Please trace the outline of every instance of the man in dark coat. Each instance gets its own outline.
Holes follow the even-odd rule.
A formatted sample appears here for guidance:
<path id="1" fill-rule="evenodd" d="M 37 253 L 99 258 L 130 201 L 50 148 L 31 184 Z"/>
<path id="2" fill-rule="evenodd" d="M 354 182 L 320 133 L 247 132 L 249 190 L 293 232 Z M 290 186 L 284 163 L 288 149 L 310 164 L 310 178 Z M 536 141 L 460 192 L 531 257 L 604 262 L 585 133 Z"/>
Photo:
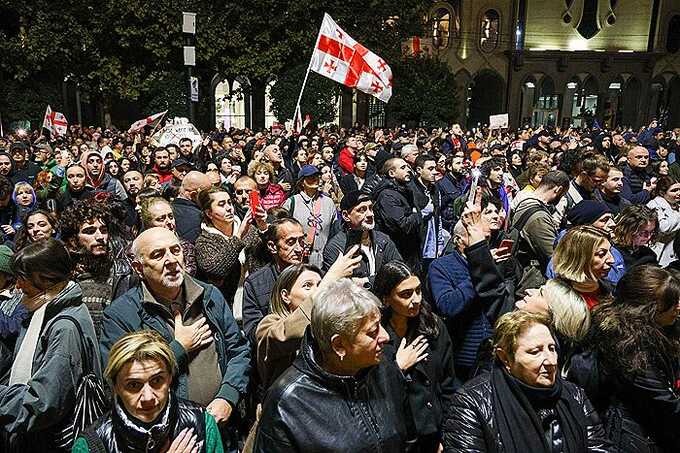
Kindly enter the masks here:
<path id="1" fill-rule="evenodd" d="M 323 271 L 327 272 L 339 255 L 344 253 L 355 243 L 348 243 L 348 232 L 350 237 L 349 242 L 355 238 L 361 245 L 362 260 L 361 266 L 355 273 L 356 277 L 367 278 L 372 283 L 375 276 L 384 264 L 393 260 L 401 260 L 402 258 L 390 237 L 383 233 L 374 229 L 375 224 L 373 208 L 373 203 L 370 196 L 360 191 L 352 191 L 345 195 L 340 204 L 344 228 L 330 239 L 323 250 Z"/>
<path id="2" fill-rule="evenodd" d="M 174 390 L 176 396 L 193 401 L 205 407 L 222 429 L 224 443 L 234 447 L 235 428 L 228 424 L 235 409 L 247 390 L 250 367 L 250 357 L 249 348 L 225 300 L 217 288 L 194 279 L 183 272 L 183 255 L 179 240 L 172 231 L 158 226 L 142 232 L 133 243 L 134 269 L 141 279 L 141 283 L 113 302 L 104 312 L 100 345 L 103 363 L 107 362 L 112 345 L 125 334 L 145 329 L 155 330 L 168 342 L 177 360 L 178 368 Z"/>
<path id="3" fill-rule="evenodd" d="M 651 198 L 650 191 L 655 187 L 651 182 L 651 176 L 648 171 L 649 159 L 649 151 L 642 146 L 635 146 L 628 152 L 627 161 L 623 169 L 624 179 L 624 183 L 621 195 L 634 204 L 646 204 Z"/>
<path id="4" fill-rule="evenodd" d="M 254 346 L 255 343 L 255 332 L 258 324 L 269 312 L 271 294 L 273 286 L 280 273 L 288 266 L 302 263 L 305 249 L 305 235 L 301 225 L 296 219 L 286 217 L 272 222 L 264 236 L 263 241 L 271 257 L 271 263 L 257 270 L 246 278 L 244 284 L 243 309 L 243 329 L 246 336 Z"/>
<path id="5" fill-rule="evenodd" d="M 184 178 L 180 187 L 178 195 L 172 203 L 172 207 L 176 223 L 177 233 L 181 239 L 185 239 L 192 243 L 195 242 L 201 231 L 201 226 L 202 214 L 196 202 L 198 194 L 201 190 L 210 188 L 211 183 L 207 175 L 197 171 L 190 171 Z"/>
<path id="6" fill-rule="evenodd" d="M 417 209 L 415 205 L 412 192 L 408 186 L 412 178 L 411 169 L 407 162 L 400 158 L 391 158 L 384 165 L 383 172 L 385 176 L 383 180 L 375 190 L 374 194 L 376 217 L 376 224 L 379 230 L 390 236 L 396 244 L 400 254 L 406 262 L 415 272 L 419 272 L 421 265 L 420 229 L 424 216 L 431 214 L 433 209 L 429 206 L 422 212 Z"/>
<path id="7" fill-rule="evenodd" d="M 447 231 L 451 231 L 456 221 L 453 204 L 456 199 L 464 194 L 467 186 L 467 182 L 464 170 L 464 156 L 460 151 L 447 156 L 445 165 L 447 171 L 443 178 L 438 181 L 437 184 L 441 197 L 441 213 L 443 226 Z"/>

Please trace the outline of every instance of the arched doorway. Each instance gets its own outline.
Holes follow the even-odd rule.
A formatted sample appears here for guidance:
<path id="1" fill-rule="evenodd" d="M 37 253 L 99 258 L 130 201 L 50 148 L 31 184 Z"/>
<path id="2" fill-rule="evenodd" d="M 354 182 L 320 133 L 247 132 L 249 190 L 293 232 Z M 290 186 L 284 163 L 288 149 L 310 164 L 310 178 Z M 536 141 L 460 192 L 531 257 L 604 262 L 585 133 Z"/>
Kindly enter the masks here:
<path id="1" fill-rule="evenodd" d="M 633 127 L 637 127 L 639 119 L 638 118 L 642 87 L 640 82 L 636 77 L 631 77 L 624 86 L 619 99 L 619 108 L 620 116 L 617 116 L 617 122 L 616 126 Z"/>
<path id="2" fill-rule="evenodd" d="M 566 86 L 568 96 L 564 96 L 568 103 L 567 106 L 571 105 L 571 122 L 568 124 L 574 127 L 591 127 L 595 118 L 597 112 L 599 96 L 599 87 L 596 79 L 587 74 L 585 79 L 582 83 L 580 78 L 573 78 Z"/>
<path id="3" fill-rule="evenodd" d="M 667 127 L 680 127 L 680 77 L 676 76 L 669 82 L 667 112 Z"/>
<path id="4" fill-rule="evenodd" d="M 554 81 L 550 76 L 544 75 L 541 79 L 537 97 L 532 117 L 532 124 L 535 126 L 541 125 L 554 127 L 558 124 L 559 108 L 559 96 L 556 92 Z"/>
<path id="5" fill-rule="evenodd" d="M 488 124 L 490 115 L 504 113 L 504 81 L 496 72 L 489 70 L 483 70 L 473 78 L 470 94 L 469 107 L 468 128 L 476 127 L 483 124 Z"/>
<path id="6" fill-rule="evenodd" d="M 659 118 L 666 108 L 666 98 L 667 88 L 665 79 L 662 75 L 658 75 L 652 79 L 650 86 L 650 100 L 648 118 Z"/>
<path id="7" fill-rule="evenodd" d="M 533 117 L 533 113 L 537 89 L 536 87 L 537 83 L 536 78 L 532 75 L 528 75 L 523 81 L 521 85 L 520 116 L 520 126 L 532 125 Z"/>
<path id="8" fill-rule="evenodd" d="M 214 97 L 215 107 L 215 124 L 217 128 L 222 127 L 227 130 L 230 128 L 242 129 L 250 126 L 249 109 L 249 105 L 250 97 L 247 82 L 241 79 L 234 80 L 230 85 L 229 79 L 225 79 L 216 84 Z"/>

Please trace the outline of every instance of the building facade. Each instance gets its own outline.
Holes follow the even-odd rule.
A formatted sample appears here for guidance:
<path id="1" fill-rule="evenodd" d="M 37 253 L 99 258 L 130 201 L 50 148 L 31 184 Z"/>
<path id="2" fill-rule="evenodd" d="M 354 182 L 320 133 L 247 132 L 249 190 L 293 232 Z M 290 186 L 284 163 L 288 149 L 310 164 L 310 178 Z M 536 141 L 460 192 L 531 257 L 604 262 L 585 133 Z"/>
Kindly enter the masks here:
<path id="1" fill-rule="evenodd" d="M 430 13 L 428 35 L 422 38 L 424 50 L 445 59 L 456 76 L 459 101 L 462 105 L 459 121 L 471 127 L 488 122 L 489 115 L 508 112 L 511 128 L 527 124 L 535 125 L 580 126 L 594 122 L 611 127 L 639 127 L 654 118 L 664 118 L 668 127 L 680 127 L 680 0 L 457 0 L 434 3 Z"/>
<path id="2" fill-rule="evenodd" d="M 426 25 L 423 36 L 413 38 L 404 46 L 406 51 L 426 52 L 447 62 L 457 81 L 458 122 L 472 128 L 488 123 L 490 115 L 508 113 L 511 127 L 549 125 L 565 127 L 598 124 L 609 127 L 638 127 L 656 118 L 662 119 L 667 127 L 680 127 L 680 0 L 443 0 L 433 2 L 425 21 Z M 275 121 L 267 94 L 268 85 L 248 96 L 226 102 L 230 90 L 238 89 L 239 80 L 223 81 L 217 76 L 212 85 L 215 96 L 215 124 L 268 128 Z M 385 119 L 380 102 L 364 94 L 343 89 L 337 121 L 342 128 L 358 124 L 383 126 Z"/>

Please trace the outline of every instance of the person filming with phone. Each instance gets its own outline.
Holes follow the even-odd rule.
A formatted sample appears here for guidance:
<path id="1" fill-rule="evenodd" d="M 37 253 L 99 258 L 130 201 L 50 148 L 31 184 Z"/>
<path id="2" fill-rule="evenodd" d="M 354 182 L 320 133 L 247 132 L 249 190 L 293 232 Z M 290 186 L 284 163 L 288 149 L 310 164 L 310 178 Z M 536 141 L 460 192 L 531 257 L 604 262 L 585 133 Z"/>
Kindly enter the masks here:
<path id="1" fill-rule="evenodd" d="M 389 236 L 382 232 L 375 230 L 375 221 L 373 207 L 373 202 L 370 195 L 357 190 L 346 194 L 341 201 L 340 206 L 343 222 L 343 229 L 331 238 L 326 245 L 323 252 L 323 271 L 327 272 L 339 256 L 358 244 L 362 247 L 357 251 L 363 257 L 359 266 L 352 275 L 357 278 L 366 278 L 370 284 L 384 263 L 395 260 L 402 260 L 401 256 L 394 243 Z"/>

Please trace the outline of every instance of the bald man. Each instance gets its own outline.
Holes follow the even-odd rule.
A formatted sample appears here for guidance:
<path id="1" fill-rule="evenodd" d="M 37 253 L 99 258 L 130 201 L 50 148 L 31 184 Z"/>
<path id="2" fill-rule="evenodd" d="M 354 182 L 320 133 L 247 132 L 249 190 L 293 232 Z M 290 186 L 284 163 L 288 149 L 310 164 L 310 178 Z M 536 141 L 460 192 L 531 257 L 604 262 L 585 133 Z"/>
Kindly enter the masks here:
<path id="1" fill-rule="evenodd" d="M 250 367 L 248 347 L 220 291 L 212 285 L 196 280 L 183 271 L 184 258 L 179 240 L 172 231 L 161 227 L 153 227 L 141 233 L 133 242 L 132 251 L 134 256 L 133 269 L 140 278 L 140 283 L 112 302 L 104 312 L 100 345 L 103 363 L 107 363 L 109 352 L 116 341 L 126 334 L 147 329 L 155 330 L 168 342 L 178 362 L 178 371 L 174 391 L 176 396 L 193 401 L 205 407 L 223 430 L 235 430 L 228 423 L 233 410 L 247 390 Z"/>
<path id="2" fill-rule="evenodd" d="M 207 189 L 211 187 L 211 182 L 208 176 L 203 173 L 196 171 L 192 171 L 186 174 L 179 189 L 178 195 L 173 202 L 172 207 L 176 221 L 177 233 L 181 238 L 187 240 L 193 244 L 199 236 L 202 214 L 197 203 L 197 197 L 201 190 Z"/>
<path id="3" fill-rule="evenodd" d="M 624 177 L 624 184 L 621 192 L 621 196 L 634 204 L 645 204 L 651 199 L 651 192 L 654 188 L 656 183 L 656 178 L 652 178 L 652 174 L 648 170 L 650 160 L 649 151 L 644 146 L 634 146 L 627 152 L 627 161 L 623 169 Z"/>

